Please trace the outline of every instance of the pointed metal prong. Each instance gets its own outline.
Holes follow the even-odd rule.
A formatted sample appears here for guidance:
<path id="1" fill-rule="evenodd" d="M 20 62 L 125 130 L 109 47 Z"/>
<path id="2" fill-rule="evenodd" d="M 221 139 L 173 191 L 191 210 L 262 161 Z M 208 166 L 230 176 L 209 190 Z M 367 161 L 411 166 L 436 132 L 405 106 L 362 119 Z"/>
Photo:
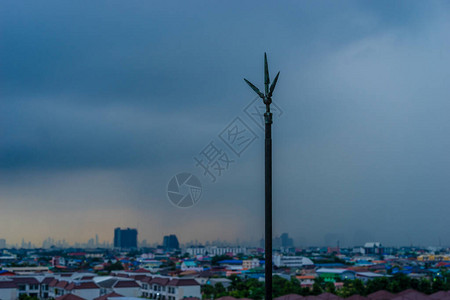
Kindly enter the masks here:
<path id="1" fill-rule="evenodd" d="M 257 93 L 260 97 L 264 99 L 264 94 L 260 92 L 260 90 L 254 85 L 246 79 L 244 77 L 244 81 Z"/>
<path id="2" fill-rule="evenodd" d="M 264 55 L 264 68 L 265 76 L 264 80 L 265 86 L 265 91 L 266 95 L 268 94 L 269 90 L 270 79 L 269 75 L 269 71 L 268 67 L 267 56 L 265 52 Z"/>
<path id="3" fill-rule="evenodd" d="M 278 72 L 275 78 L 270 87 L 270 90 L 268 95 L 270 96 L 268 97 L 271 97 L 275 88 L 276 84 L 277 83 L 280 72 Z"/>

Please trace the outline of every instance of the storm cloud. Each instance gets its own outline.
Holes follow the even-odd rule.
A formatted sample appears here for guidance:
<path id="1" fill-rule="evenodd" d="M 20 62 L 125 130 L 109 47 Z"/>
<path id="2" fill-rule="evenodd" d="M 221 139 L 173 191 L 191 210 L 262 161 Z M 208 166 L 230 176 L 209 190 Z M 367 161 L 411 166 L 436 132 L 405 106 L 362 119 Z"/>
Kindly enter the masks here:
<path id="1" fill-rule="evenodd" d="M 262 55 L 267 50 L 272 75 L 282 70 L 274 97 L 284 114 L 274 123 L 274 234 L 289 232 L 299 246 L 335 244 L 338 239 L 344 247 L 375 239 L 387 245 L 419 244 L 423 245 L 450 244 L 448 224 L 450 162 L 449 81 L 450 75 L 450 21 L 447 2 L 393 1 L 360 2 L 306 1 L 286 1 L 282 3 L 226 1 L 155 2 L 133 1 L 47 1 L 43 4 L 23 1 L 1 1 L 0 11 L 0 236 L 10 243 L 19 242 L 23 237 L 37 244 L 48 236 L 75 241 L 85 241 L 97 232 L 101 239 L 112 240 L 113 228 L 119 226 L 139 227 L 139 239 L 160 242 L 164 234 L 176 233 L 181 241 L 214 239 L 258 241 L 263 235 L 263 132 L 242 112 L 255 96 L 243 81 L 243 77 L 262 85 Z M 218 135 L 237 115 L 247 122 L 259 137 L 214 184 L 196 165 L 193 158 L 211 141 L 220 141 Z M 178 172 L 192 172 L 200 178 L 204 186 L 202 200 L 191 209 L 177 209 L 166 198 L 167 182 Z"/>

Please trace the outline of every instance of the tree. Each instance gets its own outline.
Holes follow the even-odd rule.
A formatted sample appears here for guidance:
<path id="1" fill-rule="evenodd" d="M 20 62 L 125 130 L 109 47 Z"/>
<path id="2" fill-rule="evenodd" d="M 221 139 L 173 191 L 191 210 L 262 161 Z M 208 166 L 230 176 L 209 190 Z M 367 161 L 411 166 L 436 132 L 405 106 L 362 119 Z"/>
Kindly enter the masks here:
<path id="1" fill-rule="evenodd" d="M 446 286 L 444 281 L 440 278 L 438 277 L 434 279 L 432 283 L 432 292 L 434 293 L 440 291 L 446 290 Z"/>
<path id="2" fill-rule="evenodd" d="M 311 289 L 308 287 L 304 287 L 302 288 L 301 289 L 301 290 L 299 294 L 303 296 L 307 296 L 311 295 Z"/>
<path id="3" fill-rule="evenodd" d="M 208 284 L 206 284 L 202 286 L 201 289 L 203 297 L 203 299 L 210 299 L 213 294 L 214 294 L 215 290 L 213 286 Z"/>
<path id="4" fill-rule="evenodd" d="M 411 278 L 410 284 L 412 289 L 417 290 L 419 290 L 419 285 L 420 281 L 418 279 L 414 278 L 412 280 Z"/>
<path id="5" fill-rule="evenodd" d="M 314 282 L 318 284 L 321 288 L 322 290 L 325 286 L 325 282 L 324 278 L 319 276 L 320 277 L 316 277 L 314 280 Z"/>
<path id="6" fill-rule="evenodd" d="M 392 280 L 398 283 L 398 291 L 393 291 L 391 292 L 395 293 L 411 288 L 411 279 L 405 274 L 399 273 L 397 274 L 392 279 Z"/>
<path id="7" fill-rule="evenodd" d="M 31 296 L 27 294 L 22 294 L 19 296 L 19 300 L 37 300 L 39 299 L 35 296 Z"/>
<path id="8" fill-rule="evenodd" d="M 402 291 L 402 290 L 398 281 L 399 280 L 392 279 L 390 283 L 389 281 L 388 287 L 388 291 L 392 293 L 397 293 L 401 291 Z"/>
<path id="9" fill-rule="evenodd" d="M 111 264 L 110 264 L 105 267 L 105 270 L 111 272 L 109 271 L 118 270 L 123 270 L 124 268 L 121 262 L 119 261 L 116 262 Z"/>
<path id="10" fill-rule="evenodd" d="M 322 289 L 319 283 L 318 282 L 314 282 L 313 287 L 311 293 L 313 295 L 318 295 L 322 293 Z"/>
<path id="11" fill-rule="evenodd" d="M 217 256 L 212 257 L 211 261 L 212 265 L 218 265 L 218 262 L 223 260 L 227 260 L 231 258 L 230 257 L 226 255 L 219 255 L 221 256 L 215 255 Z"/>
<path id="12" fill-rule="evenodd" d="M 366 294 L 370 294 L 380 290 L 387 290 L 388 288 L 389 280 L 385 277 L 379 277 L 381 278 L 376 278 L 367 282 L 366 287 Z"/>
<path id="13" fill-rule="evenodd" d="M 335 294 L 336 292 L 335 286 L 333 282 L 326 282 L 325 285 L 325 290 L 326 292 Z"/>
<path id="14" fill-rule="evenodd" d="M 219 282 L 220 283 L 216 283 L 214 287 L 214 298 L 219 298 L 227 295 L 226 289 L 224 288 L 223 284 Z"/>
<path id="15" fill-rule="evenodd" d="M 239 283 L 242 283 L 242 279 L 236 275 L 234 274 L 228 277 L 228 279 L 231 280 L 231 283 L 228 289 L 231 291 L 237 289 Z"/>
<path id="16" fill-rule="evenodd" d="M 355 279 L 353 282 L 354 284 L 355 294 L 364 295 L 365 295 L 365 287 L 363 281 L 359 279 Z"/>
<path id="17" fill-rule="evenodd" d="M 338 295 L 345 298 L 356 294 L 363 295 L 365 294 L 365 287 L 363 283 L 360 279 L 357 279 L 353 280 L 345 280 L 344 283 L 344 287 L 337 291 Z"/>
<path id="18" fill-rule="evenodd" d="M 289 289 L 289 287 L 286 287 L 287 281 L 287 280 L 279 276 L 273 276 L 273 295 L 274 297 L 278 297 L 284 295 L 285 295 L 286 288 L 287 289 Z"/>
<path id="19" fill-rule="evenodd" d="M 426 279 L 421 279 L 419 283 L 418 290 L 419 291 L 426 294 L 431 294 L 432 291 L 430 281 Z"/>
<path id="20" fill-rule="evenodd" d="M 291 283 L 292 289 L 291 293 L 297 294 L 301 294 L 302 290 L 300 281 L 297 278 L 293 277 L 291 279 Z"/>

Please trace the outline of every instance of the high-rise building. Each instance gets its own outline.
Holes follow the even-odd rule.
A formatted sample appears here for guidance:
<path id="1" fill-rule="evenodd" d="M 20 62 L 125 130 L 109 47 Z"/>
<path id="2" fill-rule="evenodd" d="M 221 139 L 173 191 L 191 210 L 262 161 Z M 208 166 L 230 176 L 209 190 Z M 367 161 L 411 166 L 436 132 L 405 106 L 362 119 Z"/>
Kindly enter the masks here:
<path id="1" fill-rule="evenodd" d="M 95 247 L 94 240 L 93 238 L 92 238 L 88 240 L 87 244 L 87 248 L 93 248 Z"/>
<path id="2" fill-rule="evenodd" d="M 125 229 L 115 228 L 114 233 L 114 246 L 115 248 L 126 249 L 130 249 L 137 248 L 137 236 L 138 234 L 137 229 L 131 229 L 129 228 Z"/>
<path id="3" fill-rule="evenodd" d="M 266 240 L 263 238 L 262 237 L 259 241 L 259 248 L 263 248 L 263 250 L 266 246 Z"/>
<path id="4" fill-rule="evenodd" d="M 274 237 L 272 240 L 272 244 L 273 248 L 277 248 L 275 249 L 282 247 L 281 238 L 279 237 Z"/>
<path id="5" fill-rule="evenodd" d="M 163 248 L 168 249 L 179 249 L 179 242 L 176 236 L 177 235 L 172 234 L 170 235 L 164 236 L 163 241 Z"/>
<path id="6" fill-rule="evenodd" d="M 284 233 L 280 236 L 281 242 L 281 246 L 285 248 L 293 247 L 293 239 L 289 237 L 288 233 Z"/>
<path id="7" fill-rule="evenodd" d="M 4 239 L 0 239 L 0 249 L 6 248 L 6 240 Z"/>
<path id="8" fill-rule="evenodd" d="M 119 228 L 115 228 L 114 231 L 114 240 L 113 245 L 114 243 L 114 248 L 120 248 L 120 243 L 121 229 Z"/>

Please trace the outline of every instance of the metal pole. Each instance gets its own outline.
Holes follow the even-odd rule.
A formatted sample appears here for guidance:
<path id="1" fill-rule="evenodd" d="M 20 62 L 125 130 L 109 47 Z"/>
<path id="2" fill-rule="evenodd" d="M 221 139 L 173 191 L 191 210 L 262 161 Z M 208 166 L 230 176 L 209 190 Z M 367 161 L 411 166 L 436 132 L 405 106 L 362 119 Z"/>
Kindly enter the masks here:
<path id="1" fill-rule="evenodd" d="M 264 94 L 254 85 L 246 79 L 244 77 L 244 80 L 258 95 L 266 106 L 266 111 L 264 115 L 265 125 L 265 300 L 272 300 L 272 139 L 271 128 L 273 121 L 272 114 L 270 111 L 270 105 L 272 101 L 271 97 L 277 83 L 280 72 L 279 71 L 271 85 L 270 82 L 266 52 L 264 58 L 264 81 L 265 87 Z"/>
<path id="2" fill-rule="evenodd" d="M 269 105 L 267 105 L 267 110 L 264 116 L 265 116 L 265 300 L 272 300 L 272 139 L 271 134 L 272 116 Z"/>

